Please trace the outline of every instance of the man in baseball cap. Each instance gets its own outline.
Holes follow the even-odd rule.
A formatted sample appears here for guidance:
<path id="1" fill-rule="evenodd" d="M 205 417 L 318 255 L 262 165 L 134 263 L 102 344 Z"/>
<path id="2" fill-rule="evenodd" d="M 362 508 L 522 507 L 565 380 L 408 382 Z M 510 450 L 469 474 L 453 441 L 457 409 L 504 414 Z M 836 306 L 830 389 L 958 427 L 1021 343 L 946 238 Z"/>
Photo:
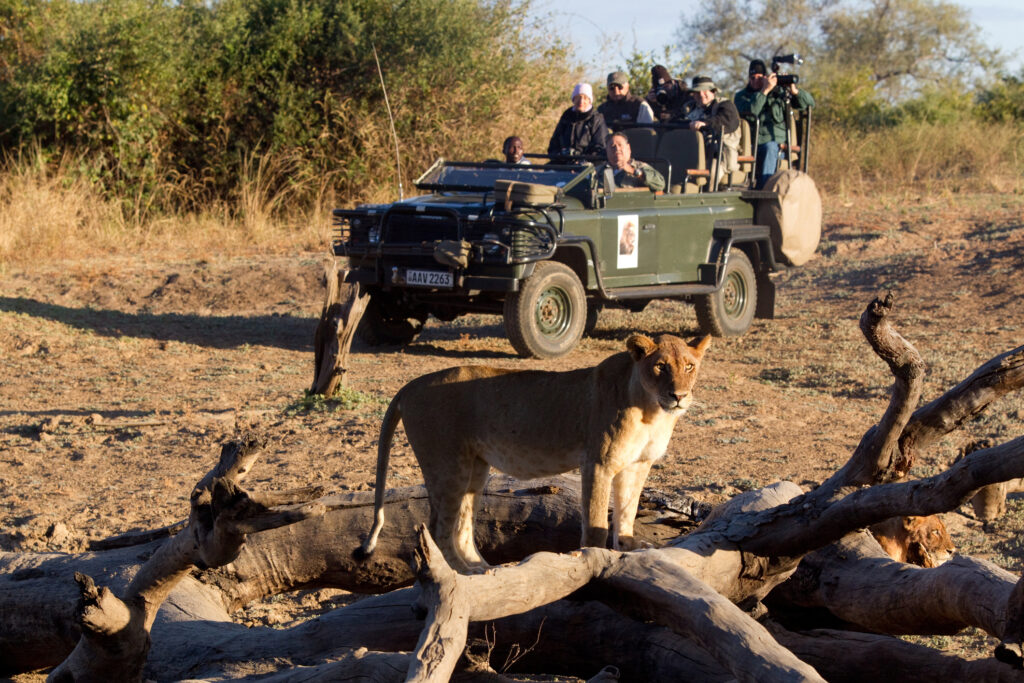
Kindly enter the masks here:
<path id="1" fill-rule="evenodd" d="M 597 109 L 604 117 L 607 125 L 613 130 L 618 128 L 620 124 L 650 124 L 654 122 L 654 116 L 650 106 L 647 102 L 635 96 L 630 93 L 628 75 L 621 71 L 616 71 L 609 74 L 607 78 L 607 94 L 606 99 Z"/>

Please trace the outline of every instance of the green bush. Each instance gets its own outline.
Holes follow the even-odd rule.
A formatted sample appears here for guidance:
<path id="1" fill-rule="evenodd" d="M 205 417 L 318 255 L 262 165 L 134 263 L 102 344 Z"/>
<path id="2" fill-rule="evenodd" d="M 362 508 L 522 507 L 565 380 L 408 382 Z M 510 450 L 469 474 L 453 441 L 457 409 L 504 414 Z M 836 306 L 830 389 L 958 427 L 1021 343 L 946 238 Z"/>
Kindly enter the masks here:
<path id="1" fill-rule="evenodd" d="M 569 68 L 566 49 L 527 21 L 529 2 L 492 3 L 481 0 L 354 0 L 220 0 L 165 3 L 153 0 L 7 0 L 0 8 L 0 58 L 7 67 L 0 75 L 0 144 L 9 149 L 36 143 L 46 150 L 78 149 L 89 164 L 81 170 L 112 196 L 123 198 L 137 214 L 156 207 L 170 211 L 224 201 L 233 207 L 243 192 L 244 165 L 267 153 L 281 160 L 264 166 L 279 171 L 263 183 L 305 199 L 333 191 L 345 202 L 373 195 L 395 175 L 394 147 L 374 54 L 376 46 L 391 100 L 406 183 L 441 153 L 458 156 L 495 156 L 504 137 L 514 131 L 528 138 L 528 152 L 542 149 L 559 110 L 565 106 Z"/>

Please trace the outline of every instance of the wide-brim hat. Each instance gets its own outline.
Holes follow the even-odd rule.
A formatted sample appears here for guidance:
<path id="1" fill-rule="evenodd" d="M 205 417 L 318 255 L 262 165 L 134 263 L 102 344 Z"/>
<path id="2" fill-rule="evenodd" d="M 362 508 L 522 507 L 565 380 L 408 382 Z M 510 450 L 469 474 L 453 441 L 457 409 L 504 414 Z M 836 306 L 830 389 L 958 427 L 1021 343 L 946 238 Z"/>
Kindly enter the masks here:
<path id="1" fill-rule="evenodd" d="M 691 91 L 708 91 L 717 92 L 717 88 L 710 77 L 698 76 L 692 80 Z"/>

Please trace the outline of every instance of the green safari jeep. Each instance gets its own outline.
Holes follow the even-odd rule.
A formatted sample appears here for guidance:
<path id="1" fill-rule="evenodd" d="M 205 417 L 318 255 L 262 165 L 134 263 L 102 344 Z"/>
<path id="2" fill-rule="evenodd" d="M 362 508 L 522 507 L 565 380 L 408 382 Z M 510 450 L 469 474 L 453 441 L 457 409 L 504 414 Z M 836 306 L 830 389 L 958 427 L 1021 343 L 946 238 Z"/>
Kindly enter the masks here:
<path id="1" fill-rule="evenodd" d="M 781 254 L 780 217 L 787 201 L 777 191 L 744 189 L 670 194 L 613 187 L 612 170 L 603 163 L 520 165 L 441 161 L 437 162 L 414 183 L 423 195 L 389 204 L 370 204 L 335 211 L 334 254 L 348 258 L 347 281 L 359 283 L 371 296 L 358 333 L 367 344 L 406 344 L 416 337 L 430 314 L 444 322 L 470 312 L 503 313 L 506 333 L 515 350 L 524 357 L 554 358 L 568 353 L 595 325 L 601 308 L 615 306 L 640 311 L 652 299 L 675 298 L 693 303 L 702 330 L 716 336 L 743 335 L 756 317 L 773 318 L 775 287 L 769 275 L 788 260 Z M 816 228 L 820 235 L 820 199 Z"/>

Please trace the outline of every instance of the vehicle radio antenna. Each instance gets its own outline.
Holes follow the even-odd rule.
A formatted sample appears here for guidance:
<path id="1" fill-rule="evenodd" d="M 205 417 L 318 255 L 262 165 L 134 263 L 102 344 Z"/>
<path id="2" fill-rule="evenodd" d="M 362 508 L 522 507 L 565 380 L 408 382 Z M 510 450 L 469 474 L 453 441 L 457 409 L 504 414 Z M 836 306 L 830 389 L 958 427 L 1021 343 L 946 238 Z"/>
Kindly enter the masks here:
<path id="1" fill-rule="evenodd" d="M 390 106 L 382 71 L 375 45 L 371 43 L 377 69 L 381 84 L 389 120 L 395 148 L 397 174 L 398 196 L 400 201 L 404 199 L 402 181 L 398 139 L 395 127 L 394 120 Z"/>

